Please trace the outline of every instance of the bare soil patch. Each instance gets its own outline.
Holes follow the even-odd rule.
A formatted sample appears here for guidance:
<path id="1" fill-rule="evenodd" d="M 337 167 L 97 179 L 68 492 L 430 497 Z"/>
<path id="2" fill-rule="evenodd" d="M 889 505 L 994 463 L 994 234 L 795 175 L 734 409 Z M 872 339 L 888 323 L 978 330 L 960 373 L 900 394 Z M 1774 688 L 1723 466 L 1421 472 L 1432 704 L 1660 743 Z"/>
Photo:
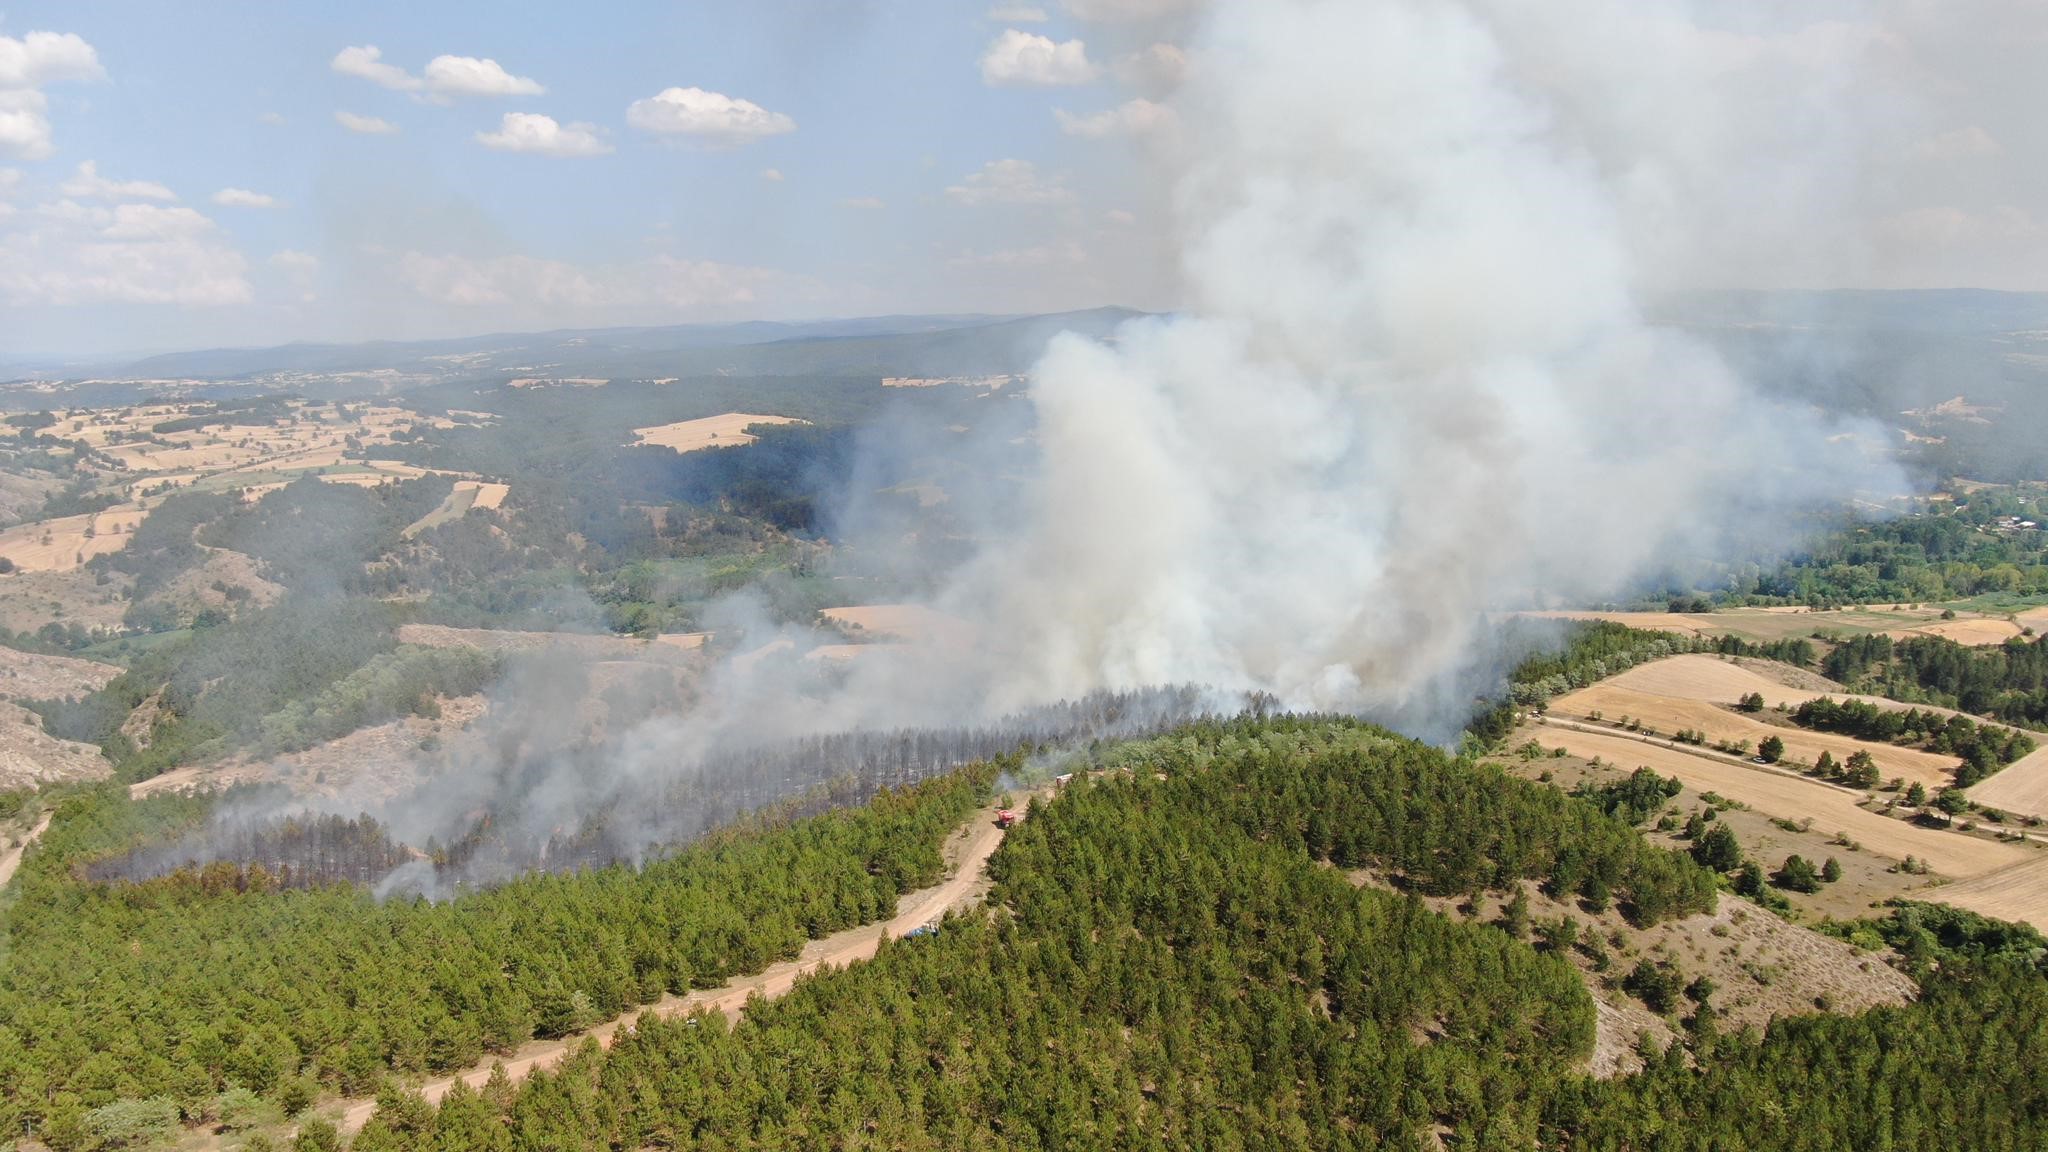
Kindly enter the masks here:
<path id="1" fill-rule="evenodd" d="M 71 698 L 89 695 L 122 673 L 122 669 L 113 665 L 75 657 L 30 653 L 0 645 L 0 700 Z"/>
<path id="2" fill-rule="evenodd" d="M 111 774 L 112 767 L 96 746 L 60 739 L 44 731 L 39 716 L 14 703 L 0 701 L 0 789 L 13 789 L 40 785 L 102 779 Z"/>

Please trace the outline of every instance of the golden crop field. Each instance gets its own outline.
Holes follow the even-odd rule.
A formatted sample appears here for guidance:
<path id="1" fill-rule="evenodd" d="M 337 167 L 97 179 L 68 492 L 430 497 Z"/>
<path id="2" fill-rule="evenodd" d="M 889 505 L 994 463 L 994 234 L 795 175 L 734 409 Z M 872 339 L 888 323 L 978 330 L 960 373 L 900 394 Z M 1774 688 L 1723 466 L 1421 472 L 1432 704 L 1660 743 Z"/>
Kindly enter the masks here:
<path id="1" fill-rule="evenodd" d="M 680 454 L 708 448 L 736 446 L 750 443 L 756 438 L 744 431 L 749 425 L 806 423 L 801 420 L 782 416 L 740 413 L 728 413 L 716 416 L 635 429 L 635 445 L 669 447 Z"/>

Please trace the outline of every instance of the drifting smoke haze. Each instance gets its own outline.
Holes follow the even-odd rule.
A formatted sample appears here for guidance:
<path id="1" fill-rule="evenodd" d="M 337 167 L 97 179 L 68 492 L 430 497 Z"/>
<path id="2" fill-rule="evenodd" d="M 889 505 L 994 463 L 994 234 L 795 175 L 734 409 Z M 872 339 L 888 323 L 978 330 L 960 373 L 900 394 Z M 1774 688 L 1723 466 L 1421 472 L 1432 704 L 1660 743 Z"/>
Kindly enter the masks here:
<path id="1" fill-rule="evenodd" d="M 921 644 L 876 646 L 843 670 L 801 657 L 818 638 L 778 629 L 747 594 L 728 599 L 706 626 L 743 643 L 706 672 L 692 708 L 587 739 L 555 685 L 513 677 L 494 702 L 480 757 L 455 765 L 389 812 L 401 836 L 459 838 L 489 811 L 506 842 L 542 845 L 607 820 L 611 857 L 636 858 L 749 807 L 819 783 L 862 758 L 844 750 L 792 769 L 788 741 L 848 730 L 980 729 L 891 762 L 901 778 L 923 776 L 1009 740 L 1038 742 L 1137 732 L 1267 693 L 1287 708 L 1359 713 L 1429 739 L 1450 739 L 1503 674 L 1489 612 L 1615 593 L 1674 553 L 1705 554 L 1823 502 L 1902 490 L 1875 432 L 1765 399 L 1700 342 L 1644 319 L 1657 294 L 1705 285 L 1778 251 L 1816 270 L 1835 257 L 1785 232 L 1842 186 L 1837 153 L 1799 151 L 1808 135 L 1842 134 L 1853 53 L 1819 37 L 1825 67 L 1793 69 L 1784 54 L 1814 50 L 1812 34 L 1781 40 L 1702 29 L 1683 6 L 1588 0 L 1540 9 L 1506 2 L 1247 0 L 1145 8 L 1184 39 L 1185 72 L 1154 150 L 1171 206 L 1187 307 L 1177 315 L 1131 322 L 1110 342 L 1058 337 L 1033 371 L 1027 399 L 997 402 L 976 446 L 933 448 L 904 428 L 875 434 L 877 457 L 938 450 L 1002 463 L 987 484 L 952 491 L 948 514 L 972 530 L 967 558 L 935 577 L 928 605 L 960 626 Z M 851 493 L 852 552 L 885 566 L 908 549 L 900 525 L 867 518 Z M 1203 685 L 1049 723 L 1032 708 L 1165 685 Z"/>

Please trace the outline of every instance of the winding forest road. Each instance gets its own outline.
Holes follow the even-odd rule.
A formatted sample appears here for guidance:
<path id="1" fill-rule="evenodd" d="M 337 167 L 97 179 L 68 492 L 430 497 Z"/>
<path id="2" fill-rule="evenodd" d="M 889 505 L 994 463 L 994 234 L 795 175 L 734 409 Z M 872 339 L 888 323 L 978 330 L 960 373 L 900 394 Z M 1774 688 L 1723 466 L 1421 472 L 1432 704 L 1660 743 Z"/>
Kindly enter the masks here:
<path id="1" fill-rule="evenodd" d="M 41 836 L 51 823 L 54 813 L 53 809 L 44 812 L 40 819 L 20 844 L 0 857 L 0 887 L 4 887 L 16 872 L 27 848 Z"/>
<path id="2" fill-rule="evenodd" d="M 901 896 L 893 919 L 848 929 L 808 943 L 796 959 L 779 962 L 755 974 L 733 978 L 720 987 L 662 999 L 582 1032 L 556 1039 L 528 1042 L 508 1057 L 493 1057 L 464 1071 L 427 1082 L 420 1090 L 428 1101 L 437 1104 L 458 1080 L 479 1088 L 487 1082 L 495 1066 L 502 1062 L 511 1081 L 520 1082 L 535 1070 L 555 1066 L 589 1037 L 608 1049 L 622 1028 L 629 1031 L 644 1014 L 663 1017 L 713 1009 L 736 1021 L 753 995 L 773 1000 L 789 992 L 799 977 L 874 957 L 884 935 L 897 939 L 955 909 L 977 905 L 990 887 L 983 868 L 1003 839 L 1004 831 L 996 826 L 996 806 L 979 809 L 970 821 L 948 838 L 945 851 L 949 874 L 940 884 Z M 358 1131 L 376 1111 L 375 1099 L 341 1100 L 342 1109 L 336 1121 L 345 1135 Z"/>

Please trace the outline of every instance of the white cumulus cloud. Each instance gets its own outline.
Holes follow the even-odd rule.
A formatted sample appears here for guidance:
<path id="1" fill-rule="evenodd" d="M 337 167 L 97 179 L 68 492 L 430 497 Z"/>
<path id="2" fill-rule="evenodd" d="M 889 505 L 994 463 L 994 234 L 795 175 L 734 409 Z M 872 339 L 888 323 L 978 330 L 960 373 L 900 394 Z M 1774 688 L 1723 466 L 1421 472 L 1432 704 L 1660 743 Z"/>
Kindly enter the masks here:
<path id="1" fill-rule="evenodd" d="M 39 88 L 54 82 L 98 79 L 105 75 L 94 48 L 76 34 L 32 31 L 20 38 L 0 36 L 0 88 Z"/>
<path id="2" fill-rule="evenodd" d="M 47 116 L 47 99 L 40 88 L 49 83 L 98 79 L 105 75 L 93 46 L 75 34 L 32 31 L 21 37 L 0 36 L 0 153 L 31 160 L 47 158 L 54 150 L 52 127 Z"/>
<path id="3" fill-rule="evenodd" d="M 396 134 L 401 130 L 396 124 L 378 117 L 337 110 L 334 115 L 338 124 L 352 132 L 362 134 Z"/>
<path id="4" fill-rule="evenodd" d="M 119 181 L 99 176 L 95 161 L 84 161 L 79 164 L 73 177 L 62 184 L 59 189 L 63 195 L 74 198 L 175 200 L 175 194 L 163 184 L 143 180 Z"/>
<path id="5" fill-rule="evenodd" d="M 633 127 L 654 133 L 693 137 L 714 145 L 734 146 L 795 131 L 797 124 L 787 115 L 767 110 L 754 102 L 696 88 L 671 87 L 649 98 L 634 101 L 627 109 L 626 120 Z"/>
<path id="6" fill-rule="evenodd" d="M 778 169 L 772 167 L 762 170 L 761 176 L 764 181 L 773 182 L 782 182 L 785 178 L 784 174 Z"/>
<path id="7" fill-rule="evenodd" d="M 373 45 L 344 47 L 331 59 L 330 66 L 334 72 L 367 80 L 386 88 L 399 91 L 416 91 L 424 87 L 424 82 L 401 68 L 383 61 L 381 50 Z"/>
<path id="8" fill-rule="evenodd" d="M 493 150 L 537 154 L 558 157 L 585 157 L 601 155 L 613 151 L 612 146 L 602 138 L 601 131 L 596 125 L 585 123 L 560 124 L 551 117 L 541 114 L 512 112 L 502 116 L 500 128 L 495 132 L 480 132 L 476 134 L 478 141 Z"/>
<path id="9" fill-rule="evenodd" d="M 1165 106 L 1140 98 L 1108 110 L 1080 116 L 1057 108 L 1054 113 L 1063 133 L 1090 139 L 1144 134 L 1160 128 L 1172 119 L 1173 113 Z"/>
<path id="10" fill-rule="evenodd" d="M 229 187 L 217 191 L 211 198 L 213 203 L 223 206 L 237 207 L 266 208 L 274 206 L 277 200 L 270 195 L 245 189 Z"/>
<path id="11" fill-rule="evenodd" d="M 334 72 L 360 78 L 391 90 L 423 94 L 438 103 L 456 96 L 516 96 L 544 94 L 545 88 L 535 80 L 510 73 L 493 59 L 442 54 L 429 61 L 421 75 L 416 76 L 403 68 L 385 61 L 379 48 L 373 45 L 344 47 L 329 64 Z"/>
<path id="12" fill-rule="evenodd" d="M 21 214 L 22 223 L 0 231 L 0 300 L 10 304 L 67 306 L 109 303 L 173 304 L 210 306 L 247 303 L 253 295 L 246 275 L 246 261 L 208 217 L 190 208 L 149 203 L 89 204 L 62 198 Z"/>
<path id="13" fill-rule="evenodd" d="M 1008 28 L 991 42 L 979 61 L 984 83 L 999 86 L 1068 86 L 1089 83 L 1098 76 L 1098 69 L 1087 59 L 1085 43 L 1077 38 L 1058 43 L 1048 37 Z"/>
<path id="14" fill-rule="evenodd" d="M 969 206 L 994 204 L 1017 205 L 1051 205 L 1069 203 L 1075 196 L 1059 179 L 1042 177 L 1031 162 L 1019 159 L 1003 159 L 988 163 L 981 170 L 967 175 L 960 184 L 947 187 L 944 194 L 954 202 Z"/>
<path id="15" fill-rule="evenodd" d="M 532 78 L 512 75 L 493 59 L 443 55 L 431 59 L 424 72 L 424 82 L 430 92 L 446 95 L 504 96 L 539 95 L 547 90 Z"/>

